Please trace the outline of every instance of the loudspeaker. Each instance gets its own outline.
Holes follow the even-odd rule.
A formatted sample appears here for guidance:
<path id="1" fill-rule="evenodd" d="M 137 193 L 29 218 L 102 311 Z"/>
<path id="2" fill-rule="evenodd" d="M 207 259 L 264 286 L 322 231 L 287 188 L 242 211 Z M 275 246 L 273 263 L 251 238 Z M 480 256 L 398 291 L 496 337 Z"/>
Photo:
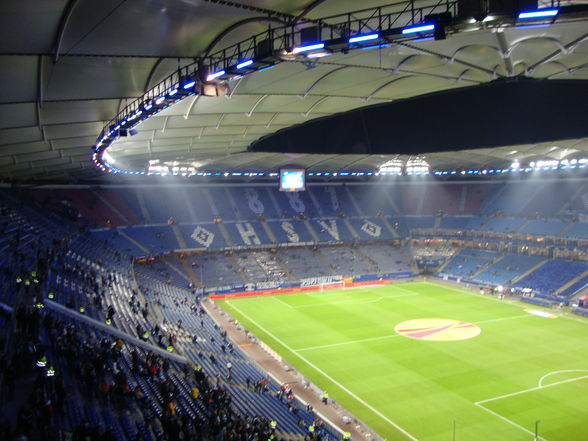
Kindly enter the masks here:
<path id="1" fill-rule="evenodd" d="M 315 27 L 310 27 L 300 30 L 301 45 L 304 45 L 321 41 L 320 31 L 319 27 L 313 26 Z"/>
<path id="2" fill-rule="evenodd" d="M 521 11 L 536 10 L 538 7 L 538 0 L 488 0 L 488 5 L 489 13 L 500 14 L 514 14 Z"/>

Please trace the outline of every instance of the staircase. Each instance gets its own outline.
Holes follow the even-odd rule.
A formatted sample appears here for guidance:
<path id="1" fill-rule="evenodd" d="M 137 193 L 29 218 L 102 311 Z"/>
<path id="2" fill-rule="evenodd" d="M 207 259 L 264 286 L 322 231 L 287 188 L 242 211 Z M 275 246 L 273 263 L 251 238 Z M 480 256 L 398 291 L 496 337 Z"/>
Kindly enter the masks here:
<path id="1" fill-rule="evenodd" d="M 460 197 L 458 212 L 461 214 L 465 213 L 466 202 L 467 198 L 468 186 L 464 184 L 465 185 L 462 185 Z"/>
<path id="2" fill-rule="evenodd" d="M 346 192 L 348 197 L 355 209 L 358 214 L 363 215 L 362 211 L 353 194 L 350 190 L 349 187 L 345 186 L 347 187 L 343 187 Z"/>
<path id="3" fill-rule="evenodd" d="M 407 264 L 411 266 L 411 269 L 414 274 L 418 274 L 419 272 L 418 266 L 416 264 L 415 260 L 414 260 L 411 255 L 410 257 L 405 254 L 405 252 L 404 248 L 399 248 L 398 251 L 399 254 Z"/>
<path id="4" fill-rule="evenodd" d="M 180 248 L 180 249 L 184 249 L 188 248 L 184 238 L 181 232 L 181 231 L 177 225 L 172 225 L 172 230 Z"/>
<path id="5" fill-rule="evenodd" d="M 482 268 L 477 271 L 470 277 L 469 278 L 473 280 L 480 274 L 489 268 L 493 265 L 499 262 L 507 256 L 502 256 L 494 260 L 490 260 L 488 264 L 484 265 Z"/>
<path id="6" fill-rule="evenodd" d="M 275 197 L 274 191 L 271 190 L 270 187 L 266 187 L 265 189 L 275 210 L 277 214 L 278 218 L 283 218 L 284 216 L 278 202 L 277 201 Z"/>
<path id="7" fill-rule="evenodd" d="M 445 262 L 439 267 L 437 271 L 438 273 L 442 273 L 447 265 L 450 263 L 461 250 L 460 249 L 456 249 L 451 256 L 449 256 Z"/>
<path id="8" fill-rule="evenodd" d="M 522 224 L 522 225 L 514 230 L 513 233 L 516 234 L 523 230 L 529 223 L 531 221 L 527 220 Z"/>
<path id="9" fill-rule="evenodd" d="M 549 259 L 545 259 L 527 271 L 520 275 L 516 277 L 512 280 L 511 284 L 517 283 L 517 282 L 533 272 L 538 269 L 542 266 L 549 261 Z"/>
<path id="10" fill-rule="evenodd" d="M 167 267 L 168 267 L 175 272 L 181 277 L 188 282 L 192 282 L 191 278 L 189 277 L 183 272 L 179 269 L 173 265 L 164 257 L 162 257 L 163 262 L 165 263 Z"/>
<path id="11" fill-rule="evenodd" d="M 135 245 L 142 250 L 149 254 L 151 251 L 140 243 L 125 233 L 123 229 L 117 229 L 118 233 L 123 237 Z"/>
<path id="12" fill-rule="evenodd" d="M 562 286 L 555 291 L 555 294 L 559 294 L 583 278 L 587 276 L 588 276 L 588 270 L 587 270 Z"/>
<path id="13" fill-rule="evenodd" d="M 321 261 L 330 272 L 333 276 L 337 275 L 334 268 L 332 266 L 325 258 L 322 254 L 319 249 L 315 249 L 317 250 L 313 250 L 314 254 L 315 254 L 319 261 Z"/>
<path id="14" fill-rule="evenodd" d="M 238 205 L 233 197 L 233 195 L 229 190 L 228 188 L 224 188 L 225 192 L 229 201 L 229 203 L 238 220 L 241 220 L 242 218 L 241 214 L 239 210 Z"/>
<path id="15" fill-rule="evenodd" d="M 418 197 L 416 210 L 416 214 L 418 215 L 422 215 L 426 191 L 426 186 L 423 186 Z"/>
<path id="16" fill-rule="evenodd" d="M 584 185 L 580 185 L 576 191 L 570 199 L 566 201 L 558 212 L 557 214 L 560 215 L 564 214 L 565 212 L 569 207 L 572 203 L 574 201 L 582 194 L 584 193 L 588 184 Z M 563 231 L 559 233 L 559 234 L 563 233 Z"/>
<path id="17" fill-rule="evenodd" d="M 95 191 L 92 191 L 92 194 L 117 215 L 122 221 L 128 225 L 131 225 L 132 223 L 122 212 L 99 193 Z"/>
<path id="18" fill-rule="evenodd" d="M 541 185 L 537 185 L 537 187 L 533 190 L 535 190 L 531 196 L 527 198 L 520 210 L 521 214 L 522 213 L 526 212 L 526 208 L 528 204 L 532 202 L 539 193 L 544 190 L 544 188 L 549 184 L 545 184 Z"/>
<path id="19" fill-rule="evenodd" d="M 193 284 L 199 288 L 203 288 L 204 287 L 203 283 L 204 282 L 199 279 L 198 278 L 194 272 L 191 266 L 184 258 L 180 258 L 179 260 L 180 260 L 184 269 L 188 275 Z"/>
<path id="20" fill-rule="evenodd" d="M 209 205 L 214 216 L 220 216 L 218 208 L 215 203 L 214 199 L 210 193 L 207 189 L 204 189 L 203 192 L 205 198 L 209 204 Z"/>
<path id="21" fill-rule="evenodd" d="M 234 255 L 231 254 L 227 256 L 227 257 L 233 267 L 237 273 L 238 273 L 242 280 L 244 284 L 251 283 L 251 282 L 246 276 Z"/>
<path id="22" fill-rule="evenodd" d="M 227 246 L 231 247 L 235 246 L 225 226 L 221 223 L 219 223 L 218 226 L 219 230 L 225 241 L 227 245 Z"/>
<path id="23" fill-rule="evenodd" d="M 268 222 L 262 221 L 258 222 L 260 223 L 263 229 L 270 240 L 271 242 L 275 244 L 279 242 L 278 241 L 273 232 L 267 223 Z"/>
<path id="24" fill-rule="evenodd" d="M 287 275 L 289 281 L 292 282 L 297 282 L 300 280 L 298 279 L 292 275 L 291 271 L 287 264 L 280 258 L 278 254 L 274 254 L 274 259 L 275 261 L 279 266 Z"/>
<path id="25" fill-rule="evenodd" d="M 395 228 L 393 228 L 391 224 L 389 222 L 385 217 L 382 217 L 381 219 L 384 225 L 388 231 L 389 231 L 393 238 L 397 239 L 400 237 L 399 236 Z"/>
<path id="26" fill-rule="evenodd" d="M 506 185 L 502 185 L 490 198 L 487 202 L 483 200 L 483 207 L 482 205 L 478 211 L 479 212 L 487 213 L 483 210 L 486 206 L 490 206 L 493 205 L 495 201 L 502 197 L 503 193 L 505 192 L 507 187 Z M 483 213 L 482 216 L 484 215 Z"/>
<path id="27" fill-rule="evenodd" d="M 354 252 L 363 260 L 369 265 L 371 270 L 380 277 L 381 277 L 381 273 L 378 264 L 370 257 L 366 254 L 365 254 L 363 250 L 358 247 L 354 249 Z"/>
<path id="28" fill-rule="evenodd" d="M 561 236 L 563 235 L 572 228 L 575 224 L 576 223 L 571 222 L 559 232 L 558 231 L 557 236 Z"/>
<path id="29" fill-rule="evenodd" d="M 194 208 L 195 208 L 193 203 L 191 203 L 186 192 L 182 189 L 178 190 L 184 202 L 185 206 L 189 213 L 190 217 L 193 222 L 197 222 L 197 216 Z"/>
<path id="30" fill-rule="evenodd" d="M 135 191 L 137 196 L 137 200 L 138 200 L 141 212 L 142 215 L 145 221 L 145 225 L 151 223 L 151 218 L 146 206 L 144 196 L 141 190 L 137 189 Z"/>
<path id="31" fill-rule="evenodd" d="M 343 221 L 344 223 L 351 233 L 351 234 L 355 241 L 356 240 L 360 240 L 360 238 L 357 232 L 348 219 L 344 218 Z"/>
<path id="32" fill-rule="evenodd" d="M 303 221 L 305 226 L 312 238 L 315 243 L 319 243 L 319 241 L 320 241 L 318 236 L 314 230 L 312 226 L 308 220 L 305 220 Z"/>
<path id="33" fill-rule="evenodd" d="M 308 187 L 306 193 L 309 197 L 316 211 L 319 215 L 321 217 L 323 217 L 323 213 L 321 205 L 316 198 L 312 190 L 312 188 Z"/>

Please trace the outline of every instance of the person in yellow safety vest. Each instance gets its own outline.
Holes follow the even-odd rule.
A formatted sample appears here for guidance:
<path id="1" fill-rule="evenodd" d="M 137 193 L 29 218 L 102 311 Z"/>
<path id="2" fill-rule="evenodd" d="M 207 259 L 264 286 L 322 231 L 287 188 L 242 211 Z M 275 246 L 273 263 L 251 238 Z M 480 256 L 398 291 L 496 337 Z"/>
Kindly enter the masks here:
<path id="1" fill-rule="evenodd" d="M 349 440 L 351 439 L 351 435 L 350 432 L 345 432 L 344 431 L 342 440 L 345 441 Z"/>
<path id="2" fill-rule="evenodd" d="M 324 404 L 326 405 L 328 404 L 328 400 L 329 396 L 328 392 L 324 392 L 321 399 Z"/>
<path id="3" fill-rule="evenodd" d="M 47 359 L 46 356 L 42 356 L 36 363 L 36 366 L 41 367 L 45 367 L 47 363 Z"/>
<path id="4" fill-rule="evenodd" d="M 142 337 L 144 340 L 148 340 L 149 338 L 149 332 L 147 331 L 145 331 L 142 336 Z"/>
<path id="5" fill-rule="evenodd" d="M 273 420 L 270 422 L 270 426 L 272 430 L 275 430 L 277 426 L 277 422 L 274 420 Z"/>
<path id="6" fill-rule="evenodd" d="M 194 385 L 191 389 L 191 396 L 193 400 L 196 400 L 198 398 L 199 394 L 199 389 L 196 387 Z"/>
<path id="7" fill-rule="evenodd" d="M 82 315 L 85 311 L 85 307 L 84 306 L 80 306 L 79 309 L 79 311 Z"/>
<path id="8" fill-rule="evenodd" d="M 166 348 L 166 349 L 168 352 L 172 352 L 174 351 L 174 347 L 172 345 L 168 345 Z"/>
<path id="9" fill-rule="evenodd" d="M 108 319 L 105 320 L 105 324 L 107 325 L 111 325 L 112 323 L 111 319 L 106 318 Z"/>
<path id="10" fill-rule="evenodd" d="M 50 366 L 47 370 L 46 375 L 47 377 L 51 377 L 55 375 L 55 370 L 53 366 Z"/>
<path id="11" fill-rule="evenodd" d="M 309 425 L 308 428 L 308 432 L 312 434 L 313 432 L 314 434 L 314 425 Z"/>
<path id="12" fill-rule="evenodd" d="M 53 300 L 54 298 L 54 294 L 55 293 L 51 292 L 49 293 L 48 294 L 48 299 Z"/>

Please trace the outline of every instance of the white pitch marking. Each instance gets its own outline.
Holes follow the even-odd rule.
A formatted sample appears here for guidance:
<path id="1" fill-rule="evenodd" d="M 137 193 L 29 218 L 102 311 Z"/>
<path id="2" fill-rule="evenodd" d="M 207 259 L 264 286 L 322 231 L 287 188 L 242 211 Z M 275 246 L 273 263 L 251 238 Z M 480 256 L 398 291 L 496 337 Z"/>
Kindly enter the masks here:
<path id="1" fill-rule="evenodd" d="M 295 306 L 290 307 L 294 309 L 316 307 L 338 305 L 353 304 L 361 304 L 374 303 L 383 300 L 393 300 L 397 298 L 408 297 L 418 295 L 416 294 L 400 294 L 402 295 L 388 296 L 381 296 L 376 298 L 368 299 L 362 299 L 350 300 L 335 302 L 325 302 L 321 303 L 307 304 Z"/>
<path id="2" fill-rule="evenodd" d="M 538 385 L 539 387 L 543 387 L 542 382 L 547 378 L 550 376 L 562 373 L 571 373 L 588 372 L 588 369 L 572 369 L 570 370 L 563 370 L 553 371 L 545 375 L 539 380 Z"/>
<path id="3" fill-rule="evenodd" d="M 384 336 L 363 339 L 361 340 L 357 340 L 338 343 L 324 345 L 295 349 L 295 352 L 312 350 L 316 349 L 327 348 L 346 345 L 366 342 L 387 339 L 401 336 L 398 334 L 392 334 Z"/>
<path id="4" fill-rule="evenodd" d="M 528 304 L 519 304 L 509 301 L 500 300 L 492 296 L 480 295 L 470 291 L 465 288 L 455 288 L 451 286 L 443 284 L 442 282 L 434 282 L 424 281 L 418 283 L 423 283 L 432 286 L 439 287 L 459 293 L 468 295 L 493 301 L 498 302 L 515 307 L 520 309 L 524 307 L 525 308 L 529 306 Z M 587 320 L 579 317 L 574 317 L 566 313 L 565 313 L 558 316 L 566 319 L 582 323 L 587 324 L 588 322 Z"/>
<path id="5" fill-rule="evenodd" d="M 478 403 L 475 403 L 476 406 L 488 412 L 498 418 L 531 435 L 534 436 L 534 433 L 520 425 L 501 415 L 493 411 Z M 546 439 L 538 435 L 538 439 L 545 441 L 547 441 Z"/>
<path id="6" fill-rule="evenodd" d="M 383 297 L 378 297 L 374 299 L 362 299 L 334 302 L 322 303 L 293 306 L 292 309 L 308 308 L 319 307 L 323 306 L 344 305 L 353 305 L 360 304 L 375 303 L 385 298 Z"/>
<path id="7" fill-rule="evenodd" d="M 275 336 L 245 314 L 238 308 L 227 301 L 228 305 L 235 310 L 269 336 L 279 343 L 285 348 L 310 366 L 340 388 L 381 418 L 399 431 L 412 441 L 420 441 L 397 424 L 384 415 L 379 411 L 359 397 L 335 380 L 329 375 L 316 366 L 294 350 L 285 343 L 282 340 Z"/>
<path id="8" fill-rule="evenodd" d="M 279 295 L 275 295 L 277 296 L 272 296 L 272 298 L 291 309 L 294 309 L 294 307 L 279 298 Z"/>
<path id="9" fill-rule="evenodd" d="M 504 321 L 521 318 L 532 317 L 532 315 L 528 314 L 523 314 L 525 315 L 521 315 L 506 317 L 498 318 L 494 319 L 484 320 L 476 322 L 473 322 L 474 325 L 483 324 L 487 323 Z"/>
<path id="10" fill-rule="evenodd" d="M 480 405 L 489 402 L 520 395 L 533 391 L 545 389 L 563 384 L 571 383 L 585 379 L 588 379 L 588 375 L 579 377 L 565 380 L 564 380 L 547 385 L 543 386 L 539 386 L 508 394 L 476 402 L 473 404 Z"/>

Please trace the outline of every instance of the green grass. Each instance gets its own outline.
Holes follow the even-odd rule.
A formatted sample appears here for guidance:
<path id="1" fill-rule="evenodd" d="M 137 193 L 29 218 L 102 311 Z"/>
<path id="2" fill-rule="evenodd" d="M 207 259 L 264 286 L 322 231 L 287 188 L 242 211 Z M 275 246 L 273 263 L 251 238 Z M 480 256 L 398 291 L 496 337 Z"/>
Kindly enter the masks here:
<path id="1" fill-rule="evenodd" d="M 244 298 L 218 301 L 221 306 L 314 383 L 382 436 L 390 440 L 452 441 L 452 422 L 456 421 L 456 441 L 532 441 L 535 420 L 541 420 L 539 434 L 548 441 L 588 441 L 588 323 L 580 318 L 543 318 L 524 312 L 529 306 L 518 303 L 507 303 L 449 286 L 424 282 L 413 282 L 381 287 Z M 400 322 L 421 318 L 448 318 L 479 324 L 481 335 L 467 340 L 438 342 L 413 339 L 395 334 L 394 327 Z"/>

